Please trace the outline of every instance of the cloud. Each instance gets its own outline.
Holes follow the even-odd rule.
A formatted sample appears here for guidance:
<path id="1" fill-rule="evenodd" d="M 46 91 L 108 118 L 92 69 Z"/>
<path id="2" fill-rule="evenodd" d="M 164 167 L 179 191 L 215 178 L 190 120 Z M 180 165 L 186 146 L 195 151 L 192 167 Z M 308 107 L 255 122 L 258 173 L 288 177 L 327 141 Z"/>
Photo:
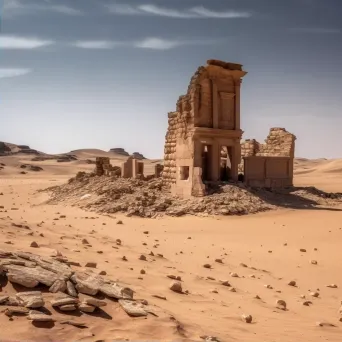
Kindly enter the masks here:
<path id="1" fill-rule="evenodd" d="M 306 28 L 291 28 L 290 31 L 295 32 L 309 33 L 318 34 L 337 34 L 342 32 L 340 29 L 330 28 L 309 27 L 308 27 Z"/>
<path id="2" fill-rule="evenodd" d="M 203 6 L 198 6 L 183 10 L 174 9 L 170 8 L 162 7 L 151 4 L 146 4 L 135 6 L 124 4 L 111 4 L 107 5 L 108 12 L 119 15 L 149 15 L 158 16 L 181 19 L 207 19 L 212 18 L 221 19 L 248 18 L 252 16 L 251 12 L 243 11 L 228 10 L 222 11 L 214 11 L 207 8 Z"/>
<path id="3" fill-rule="evenodd" d="M 52 12 L 72 16 L 76 16 L 85 14 L 80 10 L 69 6 L 63 5 L 50 5 L 48 1 L 45 1 L 45 4 L 39 3 L 41 4 L 35 3 L 28 3 L 28 0 L 22 1 L 24 0 L 4 0 L 3 9 L 3 14 L 7 17 L 12 17 L 18 15 L 32 14 L 36 14 L 40 12 Z"/>
<path id="4" fill-rule="evenodd" d="M 108 41 L 104 40 L 84 41 L 77 41 L 71 44 L 73 46 L 78 48 L 89 49 L 111 49 L 120 47 L 129 48 L 151 49 L 156 50 L 169 50 L 180 46 L 199 45 L 203 45 L 212 44 L 216 41 L 202 39 L 200 40 L 165 39 L 155 37 L 149 37 L 141 40 L 131 41 Z"/>
<path id="5" fill-rule="evenodd" d="M 134 43 L 134 47 L 139 48 L 148 49 L 163 50 L 167 50 L 184 45 L 184 42 L 175 40 L 168 40 L 157 38 L 146 38 L 146 39 L 139 41 L 138 41 Z"/>
<path id="6" fill-rule="evenodd" d="M 32 70 L 31 69 L 13 68 L 0 68 L 0 79 L 2 78 L 6 78 L 22 76 L 32 72 Z"/>
<path id="7" fill-rule="evenodd" d="M 77 41 L 71 44 L 74 46 L 79 48 L 88 49 L 112 49 L 120 45 L 123 45 L 123 43 L 119 42 L 110 41 L 102 40 L 94 40 L 90 41 Z"/>
<path id="8" fill-rule="evenodd" d="M 52 41 L 47 40 L 43 40 L 36 38 L 31 38 L 12 36 L 5 35 L 1 35 L 0 38 L 0 49 L 35 49 L 54 44 L 54 42 Z"/>

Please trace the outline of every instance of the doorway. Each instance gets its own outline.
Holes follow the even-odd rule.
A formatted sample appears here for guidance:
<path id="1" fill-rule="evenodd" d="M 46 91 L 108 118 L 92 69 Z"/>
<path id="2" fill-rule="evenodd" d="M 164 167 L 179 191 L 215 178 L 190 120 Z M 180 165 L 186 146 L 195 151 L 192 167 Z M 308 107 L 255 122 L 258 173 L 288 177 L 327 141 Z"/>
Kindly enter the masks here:
<path id="1" fill-rule="evenodd" d="M 231 174 L 232 166 L 232 147 L 226 146 L 222 146 L 220 152 L 220 180 L 224 182 L 226 182 L 230 180 L 232 176 Z"/>
<path id="2" fill-rule="evenodd" d="M 210 181 L 212 177 L 211 178 L 211 173 L 212 153 L 212 146 L 210 145 L 202 145 L 202 180 L 203 182 Z"/>

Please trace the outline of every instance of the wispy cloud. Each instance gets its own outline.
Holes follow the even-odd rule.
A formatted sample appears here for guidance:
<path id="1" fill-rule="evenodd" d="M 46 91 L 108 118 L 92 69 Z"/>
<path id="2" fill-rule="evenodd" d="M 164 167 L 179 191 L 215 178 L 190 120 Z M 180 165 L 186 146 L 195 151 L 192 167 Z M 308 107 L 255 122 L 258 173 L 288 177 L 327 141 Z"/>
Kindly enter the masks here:
<path id="1" fill-rule="evenodd" d="M 19 37 L 15 36 L 1 35 L 0 38 L 0 49 L 35 49 L 54 44 L 54 42 L 52 41 L 47 40 L 43 40 L 36 38 Z"/>
<path id="2" fill-rule="evenodd" d="M 15 68 L 0 68 L 0 79 L 2 78 L 6 78 L 22 76 L 28 74 L 32 72 L 32 70 L 31 69 Z"/>
<path id="3" fill-rule="evenodd" d="M 43 3 L 31 3 L 27 0 L 4 0 L 3 9 L 3 14 L 7 17 L 11 17 L 19 15 L 32 14 L 36 14 L 42 12 L 52 12 L 72 16 L 76 16 L 85 14 L 80 10 L 69 6 L 63 5 L 54 5 L 47 1 Z"/>
<path id="4" fill-rule="evenodd" d="M 154 37 L 150 37 L 141 40 L 131 41 L 106 41 L 100 40 L 96 41 L 77 41 L 71 44 L 73 46 L 78 48 L 89 49 L 111 49 L 120 47 L 131 48 L 149 49 L 158 50 L 168 50 L 182 46 L 197 45 L 201 45 L 214 44 L 216 41 L 203 39 L 199 40 L 165 39 Z"/>
<path id="5" fill-rule="evenodd" d="M 198 6 L 182 10 L 175 9 L 157 6 L 152 4 L 145 4 L 136 6 L 124 4 L 119 4 L 116 3 L 107 5 L 107 10 L 111 13 L 119 15 L 151 15 L 158 16 L 181 19 L 207 19 L 211 18 L 222 19 L 247 18 L 251 17 L 252 13 L 245 11 L 228 10 L 220 11 L 214 11 L 207 8 L 203 6 Z"/>
<path id="6" fill-rule="evenodd" d="M 342 33 L 342 32 L 340 29 L 330 28 L 312 27 L 308 27 L 304 28 L 305 27 L 300 28 L 291 28 L 290 31 L 295 32 L 309 33 L 316 34 L 335 34 Z"/>
<path id="7" fill-rule="evenodd" d="M 92 40 L 90 41 L 77 41 L 71 44 L 71 45 L 79 48 L 88 49 L 112 49 L 118 46 L 121 46 L 125 44 L 121 42 L 110 41 L 102 40 Z"/>

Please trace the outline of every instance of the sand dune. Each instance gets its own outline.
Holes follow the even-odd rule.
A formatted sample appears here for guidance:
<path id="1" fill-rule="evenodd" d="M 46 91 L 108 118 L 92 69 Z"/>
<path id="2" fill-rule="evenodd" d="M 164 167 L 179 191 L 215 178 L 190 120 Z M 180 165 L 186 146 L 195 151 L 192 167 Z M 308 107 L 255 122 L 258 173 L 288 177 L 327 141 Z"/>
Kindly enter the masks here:
<path id="1" fill-rule="evenodd" d="M 38 190 L 64 183 L 79 171 L 90 171 L 95 166 L 85 161 L 99 156 L 111 156 L 112 163 L 120 163 L 124 158 L 100 150 L 88 149 L 69 152 L 77 156 L 77 160 L 62 163 L 56 160 L 32 161 L 33 155 L 19 154 L 0 158 L 0 163 L 6 164 L 0 171 L 0 250 L 33 252 L 46 257 L 57 252 L 82 266 L 73 268 L 78 271 L 85 270 L 88 262 L 96 262 L 95 273 L 106 271 L 106 277 L 134 289 L 136 299 L 145 299 L 156 314 L 138 318 L 129 317 L 115 301 L 104 297 L 107 306 L 102 309 L 106 314 L 70 314 L 57 311 L 49 304 L 54 295 L 45 290 L 43 294 L 47 308 L 56 321 L 52 326 L 34 325 L 26 317 L 14 316 L 10 319 L 4 313 L 6 306 L 0 304 L 1 340 L 64 341 L 160 340 L 167 341 L 204 341 L 200 336 L 214 336 L 220 341 L 258 342 L 321 341 L 341 341 L 342 325 L 339 312 L 341 296 L 342 276 L 339 267 L 342 261 L 341 247 L 342 237 L 342 205 L 314 207 L 307 209 L 283 208 L 255 215 L 202 217 L 190 216 L 179 218 L 165 217 L 153 220 L 125 216 L 121 214 L 101 214 L 87 211 L 63 201 L 57 204 L 46 204 L 50 194 Z M 342 192 L 342 160 L 310 160 L 298 157 L 295 161 L 295 183 L 299 186 L 314 186 L 325 191 Z M 0 281 L 0 297 L 15 294 L 19 289 L 9 282 Z M 170 275 L 181 276 L 184 295 L 170 290 Z M 88 327 L 83 329 L 60 323 L 65 317 L 83 323 Z M 21 168 L 22 163 L 41 167 L 43 171 L 33 171 Z M 244 315 L 252 315 L 252 324 L 248 324 L 240 317 Z M 276 304 L 278 299 L 286 302 L 286 311 Z M 34 240 L 39 248 L 29 247 Z M 88 239 L 89 245 L 82 244 L 82 239 Z M 146 256 L 146 261 L 139 260 L 141 255 Z M 337 288 L 327 287 L 335 283 Z M 294 280 L 295 286 L 287 285 Z M 147 160 L 145 165 L 154 165 Z M 17 225 L 29 226 L 24 229 Z"/>

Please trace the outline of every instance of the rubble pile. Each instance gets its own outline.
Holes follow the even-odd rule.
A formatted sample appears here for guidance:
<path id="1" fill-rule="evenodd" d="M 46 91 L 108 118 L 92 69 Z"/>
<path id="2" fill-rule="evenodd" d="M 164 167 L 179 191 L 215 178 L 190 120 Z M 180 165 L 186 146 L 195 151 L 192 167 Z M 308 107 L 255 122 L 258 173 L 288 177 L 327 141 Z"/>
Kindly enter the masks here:
<path id="1" fill-rule="evenodd" d="M 257 197 L 242 187 L 232 184 L 227 184 L 222 187 L 219 193 L 214 193 L 203 198 L 180 199 L 171 195 L 168 188 L 164 184 L 162 179 L 158 178 L 147 180 L 101 177 L 97 177 L 90 174 L 83 173 L 72 179 L 68 184 L 47 189 L 51 194 L 50 204 L 61 203 L 76 205 L 85 209 L 102 213 L 109 213 L 124 212 L 129 216 L 154 217 L 162 215 L 179 216 L 188 214 L 197 215 L 238 215 L 252 213 L 268 210 L 273 207 Z"/>
<path id="2" fill-rule="evenodd" d="M 117 301 L 124 311 L 130 316 L 136 317 L 141 316 L 147 316 L 149 310 L 145 300 L 143 302 L 133 299 L 134 293 L 132 289 L 121 286 L 115 282 L 104 278 L 94 272 L 88 271 L 75 271 L 68 265 L 73 264 L 62 256 L 57 256 L 53 258 L 46 258 L 33 254 L 19 251 L 15 252 L 11 252 L 0 250 L 0 277 L 4 277 L 10 282 L 32 290 L 30 291 L 18 292 L 13 295 L 2 294 L 0 297 L 0 306 L 6 306 L 5 314 L 10 317 L 14 315 L 24 315 L 32 321 L 49 322 L 55 321 L 53 315 L 45 314 L 46 298 L 49 298 L 49 304 L 55 309 L 64 312 L 77 312 L 92 313 L 99 308 L 105 307 L 107 304 L 106 300 L 95 298 L 92 296 L 102 295 L 113 300 Z M 39 286 L 47 287 L 48 291 L 34 289 Z"/>
<path id="3" fill-rule="evenodd" d="M 68 184 L 52 187 L 44 190 L 50 192 L 51 197 L 48 203 L 53 204 L 61 203 L 78 206 L 84 209 L 101 213 L 125 213 L 129 216 L 154 217 L 165 215 L 173 216 L 194 215 L 202 216 L 215 215 L 241 215 L 255 213 L 277 208 L 281 206 L 290 207 L 304 207 L 320 205 L 333 205 L 342 201 L 342 194 L 328 194 L 312 188 L 293 188 L 280 191 L 273 191 L 265 189 L 255 189 L 247 188 L 241 183 L 231 184 L 227 183 L 221 184 L 208 188 L 208 196 L 197 198 L 181 199 L 170 194 L 169 189 L 160 177 L 148 180 L 99 176 L 82 172 L 75 177 L 69 180 Z"/>

